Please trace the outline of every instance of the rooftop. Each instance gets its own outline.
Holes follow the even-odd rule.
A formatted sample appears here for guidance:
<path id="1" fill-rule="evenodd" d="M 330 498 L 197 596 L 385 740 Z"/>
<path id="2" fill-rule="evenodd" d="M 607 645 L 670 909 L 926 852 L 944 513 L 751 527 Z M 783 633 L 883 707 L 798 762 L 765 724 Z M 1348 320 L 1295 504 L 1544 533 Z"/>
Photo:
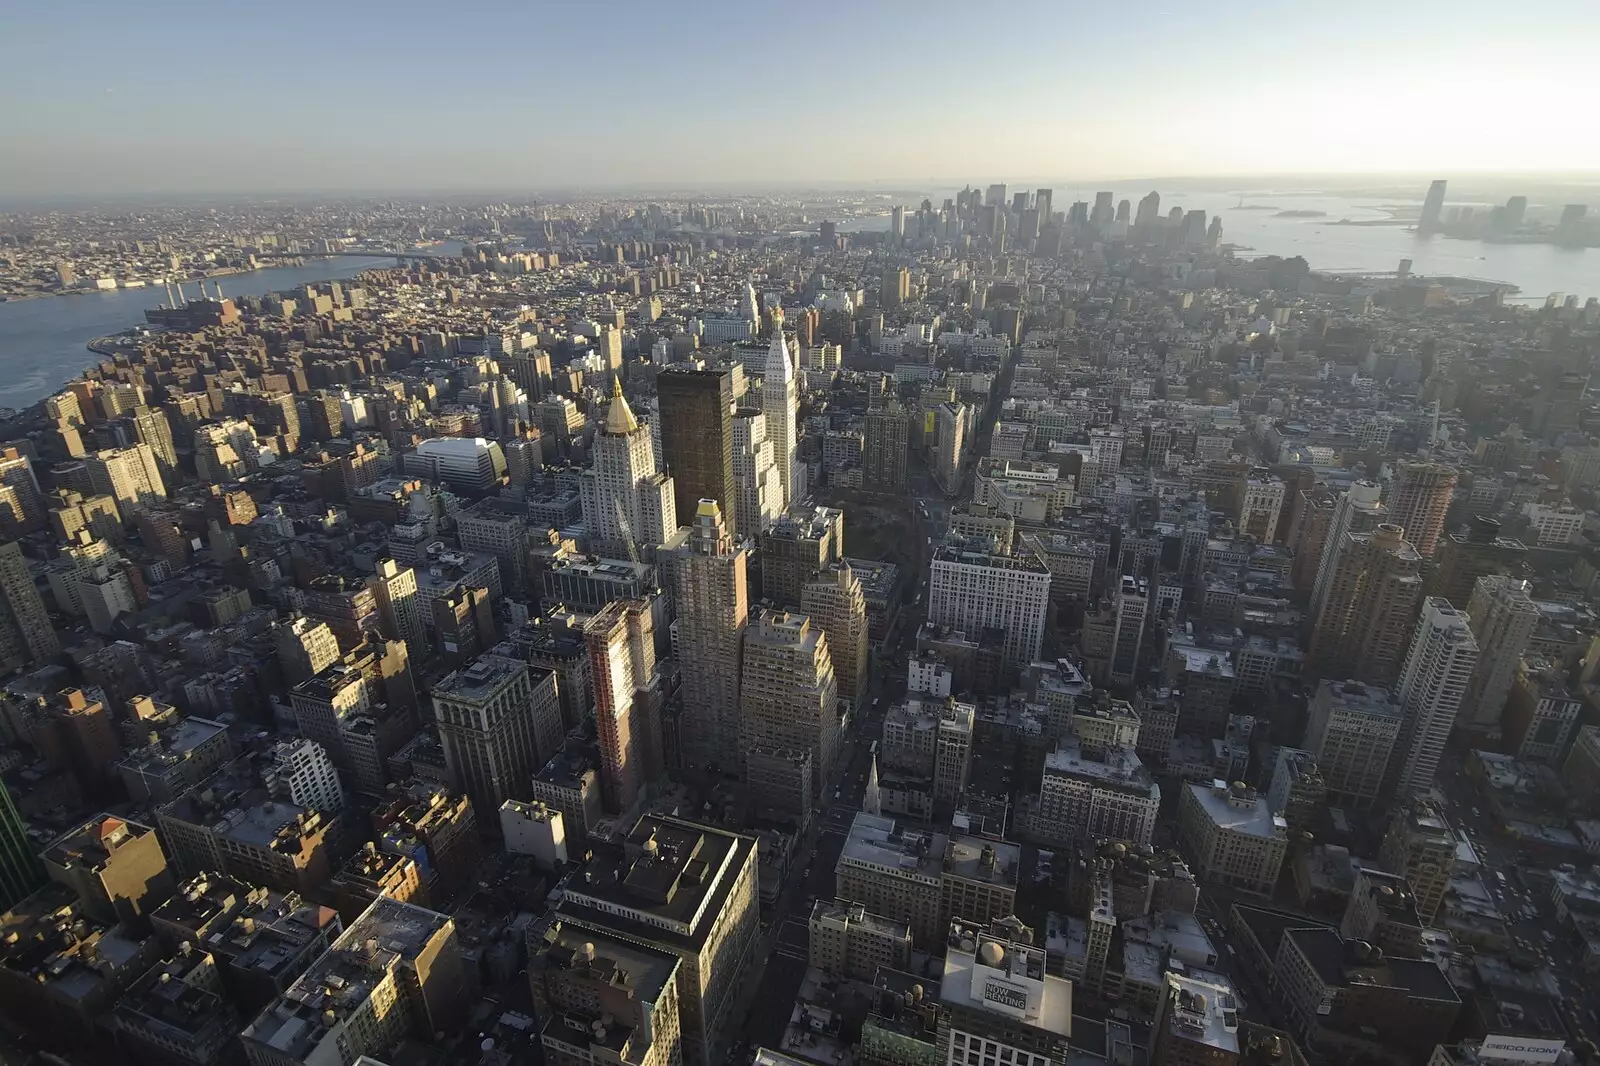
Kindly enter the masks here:
<path id="1" fill-rule="evenodd" d="M 752 857 L 755 839 L 684 821 L 652 814 L 639 819 L 622 844 L 593 843 L 593 856 L 567 884 L 561 915 L 579 917 L 625 933 L 634 933 L 655 940 L 674 936 L 689 945 L 702 943 L 737 877 L 738 868 Z"/>
<path id="2" fill-rule="evenodd" d="M 443 695 L 453 700 L 477 703 L 491 699 L 520 673 L 530 669 L 526 663 L 513 659 L 486 653 L 464 668 L 455 670 L 434 684 L 432 690 L 435 695 Z"/>
<path id="3" fill-rule="evenodd" d="M 953 836 L 949 838 L 944 851 L 943 872 L 969 880 L 1015 887 L 1021 856 L 1021 846 L 1004 841 L 967 836 Z"/>
<path id="4" fill-rule="evenodd" d="M 1228 831 L 1255 836 L 1265 839 L 1286 840 L 1286 825 L 1282 817 L 1274 814 L 1264 796 L 1221 782 L 1214 782 L 1209 785 L 1191 782 L 1186 786 L 1213 824 Z"/>
<path id="5" fill-rule="evenodd" d="M 156 773 L 187 758 L 196 750 L 226 731 L 227 727 L 223 723 L 200 717 L 179 717 L 169 725 L 153 726 L 150 731 L 157 735 L 156 741 L 148 746 L 125 751 L 118 764 L 148 773 Z"/>
<path id="6" fill-rule="evenodd" d="M 856 815 L 841 853 L 839 864 L 881 868 L 902 876 L 921 878 L 936 883 L 941 879 L 946 840 L 944 835 L 897 827 L 893 818 L 861 812 Z"/>
<path id="7" fill-rule="evenodd" d="M 1328 691 L 1333 707 L 1343 710 L 1356 711 L 1388 717 L 1399 717 L 1402 712 L 1386 688 L 1354 680 L 1323 681 L 1321 687 Z"/>
<path id="8" fill-rule="evenodd" d="M 1081 779 L 1089 779 L 1098 783 L 1148 794 L 1153 798 L 1159 798 L 1159 788 L 1133 749 L 1113 744 L 1106 748 L 1103 760 L 1085 757 L 1077 737 L 1068 737 L 1062 741 L 1056 750 L 1046 755 L 1044 768 L 1047 779 L 1052 774 Z"/>
<path id="9" fill-rule="evenodd" d="M 66 868 L 82 868 L 97 872 L 104 870 L 117 850 L 126 844 L 155 832 L 151 827 L 102 813 L 58 838 L 48 847 L 41 857 L 50 865 Z"/>
<path id="10" fill-rule="evenodd" d="M 597 930 L 580 927 L 554 921 L 546 931 L 536 957 L 530 961 L 530 968 L 550 969 L 572 972 L 603 984 L 625 989 L 645 1002 L 655 1003 L 680 963 L 677 956 Z"/>
<path id="11" fill-rule="evenodd" d="M 953 922 L 940 985 L 941 1000 L 948 1006 L 998 1015 L 1063 1038 L 1070 1037 L 1072 1026 L 1072 983 L 1046 973 L 1044 948 L 1020 943 Z"/>
<path id="12" fill-rule="evenodd" d="M 1345 941 L 1335 930 L 1323 928 L 1292 928 L 1284 933 L 1307 959 L 1324 984 L 1335 987 L 1362 985 L 1398 988 L 1417 998 L 1459 1003 L 1460 997 L 1442 971 L 1433 962 L 1420 959 L 1389 958 L 1360 941 Z"/>
<path id="13" fill-rule="evenodd" d="M 1181 1040 L 1203 1044 L 1228 1054 L 1237 1054 L 1239 1050 L 1239 1002 L 1230 985 L 1170 973 L 1166 975 L 1168 996 L 1164 1020 L 1168 1035 Z"/>
<path id="14" fill-rule="evenodd" d="M 326 1018 L 343 1019 L 364 1003 L 389 969 L 401 963 L 414 962 L 439 932 L 450 924 L 449 916 L 380 896 L 299 979 L 246 1028 L 241 1036 L 303 1061 L 327 1033 Z"/>
<path id="15" fill-rule="evenodd" d="M 909 943 L 911 939 L 910 923 L 891 919 L 867 910 L 863 905 L 843 900 L 818 900 L 814 903 L 810 918 L 811 923 L 822 920 L 847 921 L 853 926 L 869 928 L 880 935 Z"/>

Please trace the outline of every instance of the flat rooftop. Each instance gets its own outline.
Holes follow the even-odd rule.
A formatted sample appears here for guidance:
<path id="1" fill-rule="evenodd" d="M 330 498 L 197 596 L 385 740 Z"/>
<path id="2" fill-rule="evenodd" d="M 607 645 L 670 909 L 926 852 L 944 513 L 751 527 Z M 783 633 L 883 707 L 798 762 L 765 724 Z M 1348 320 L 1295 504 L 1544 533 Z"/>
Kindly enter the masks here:
<path id="1" fill-rule="evenodd" d="M 1074 778 L 1092 780 L 1098 783 L 1147 794 L 1153 798 L 1159 798 L 1159 788 L 1133 749 L 1115 745 L 1107 747 L 1104 759 L 1092 759 L 1083 755 L 1079 741 L 1075 737 L 1064 740 L 1056 750 L 1046 755 L 1044 767 L 1046 776 L 1053 774 Z"/>
<path id="2" fill-rule="evenodd" d="M 1398 988 L 1417 998 L 1459 1003 L 1460 997 L 1445 975 L 1433 962 L 1420 959 L 1382 958 L 1375 963 L 1364 961 L 1355 954 L 1354 941 L 1345 941 L 1333 929 L 1295 928 L 1286 930 L 1284 935 L 1292 940 L 1326 985 L 1340 987 L 1362 984 Z"/>
<path id="3" fill-rule="evenodd" d="M 675 943 L 698 951 L 731 888 L 741 865 L 750 859 L 756 844 L 753 838 L 658 815 L 645 815 L 635 825 L 622 844 L 593 842 L 593 856 L 566 886 L 561 916 L 591 919 L 606 927 L 656 940 L 677 938 Z"/>
<path id="4" fill-rule="evenodd" d="M 346 1017 L 366 1000 L 388 969 L 404 960 L 415 960 L 438 932 L 451 921 L 447 915 L 380 896 L 302 976 L 260 1014 L 241 1034 L 245 1038 L 302 1061 L 326 1037 L 325 1016 L 330 1011 L 337 1019 Z"/>
<path id="5" fill-rule="evenodd" d="M 528 665 L 516 659 L 486 654 L 465 667 L 455 670 L 433 685 L 432 690 L 434 694 L 466 702 L 481 702 L 489 700 L 518 674 L 529 669 Z"/>
<path id="6" fill-rule="evenodd" d="M 1044 950 L 1040 947 L 1017 944 L 983 933 L 975 940 L 952 944 L 946 954 L 940 986 L 941 1001 L 948 1005 L 995 1016 L 1068 1039 L 1072 1029 L 1072 982 L 1046 973 Z M 992 992 L 998 978 L 1013 999 L 1001 1003 Z"/>
<path id="7" fill-rule="evenodd" d="M 647 1002 L 655 1003 L 680 964 L 677 956 L 633 941 L 620 938 L 599 930 L 578 927 L 556 921 L 544 932 L 543 945 L 532 964 L 540 967 L 573 972 L 600 983 L 627 990 Z"/>
<path id="8" fill-rule="evenodd" d="M 1220 828 L 1233 832 L 1268 839 L 1286 839 L 1287 832 L 1281 818 L 1273 814 L 1264 795 L 1252 794 L 1247 801 L 1230 799 L 1235 793 L 1225 785 L 1220 795 L 1216 786 L 1190 782 L 1186 786 L 1205 811 L 1209 819 Z"/>
<path id="9" fill-rule="evenodd" d="M 945 849 L 943 867 L 945 873 L 966 879 L 1015 888 L 1021 856 L 1021 847 L 1009 842 L 969 836 L 951 835 Z"/>
<path id="10" fill-rule="evenodd" d="M 1239 1004 L 1231 986 L 1170 973 L 1167 977 L 1169 1001 L 1165 1021 L 1169 1034 L 1178 1039 L 1203 1044 L 1229 1054 L 1238 1055 Z"/>
<path id="11" fill-rule="evenodd" d="M 946 840 L 945 835 L 897 827 L 893 818 L 861 812 L 856 815 L 840 855 L 839 865 L 851 864 L 879 868 L 904 876 L 916 877 L 935 882 L 941 879 Z"/>
<path id="12" fill-rule="evenodd" d="M 848 921 L 851 925 L 870 929 L 881 936 L 910 942 L 912 936 L 909 923 L 888 918 L 865 909 L 862 905 L 843 900 L 818 900 L 814 904 L 809 920 L 815 922 L 821 920 Z"/>
<path id="13" fill-rule="evenodd" d="M 1393 699 L 1388 689 L 1354 680 L 1324 681 L 1322 687 L 1327 689 L 1336 709 L 1350 710 L 1388 717 L 1400 717 L 1402 712 Z"/>

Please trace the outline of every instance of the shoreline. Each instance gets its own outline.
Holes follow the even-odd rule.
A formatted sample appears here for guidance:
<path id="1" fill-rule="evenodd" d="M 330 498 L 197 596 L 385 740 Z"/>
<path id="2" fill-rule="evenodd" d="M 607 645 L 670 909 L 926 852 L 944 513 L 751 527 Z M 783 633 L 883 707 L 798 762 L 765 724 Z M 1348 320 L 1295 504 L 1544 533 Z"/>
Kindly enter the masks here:
<path id="1" fill-rule="evenodd" d="M 280 267 L 302 267 L 313 262 L 330 261 L 337 257 L 329 256 L 311 256 L 307 257 L 287 257 L 269 264 L 263 264 L 252 267 L 225 267 L 177 280 L 178 284 L 196 283 L 215 278 L 240 276 Z M 115 289 L 74 289 L 50 292 L 40 292 L 0 296 L 0 303 L 16 303 L 62 297 L 87 296 L 130 291 L 140 288 L 154 288 L 157 282 L 153 280 L 135 278 L 129 280 L 144 281 L 143 285 L 129 288 L 119 284 Z"/>

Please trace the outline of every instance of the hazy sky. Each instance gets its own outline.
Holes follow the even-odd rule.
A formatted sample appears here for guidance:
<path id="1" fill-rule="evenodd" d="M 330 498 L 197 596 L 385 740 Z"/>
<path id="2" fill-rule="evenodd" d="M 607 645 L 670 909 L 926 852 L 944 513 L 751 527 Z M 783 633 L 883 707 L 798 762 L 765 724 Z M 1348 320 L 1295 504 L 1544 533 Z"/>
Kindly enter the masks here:
<path id="1" fill-rule="evenodd" d="M 0 0 L 0 197 L 79 193 L 373 189 L 545 189 L 582 184 L 903 180 L 908 182 L 1316 172 L 1600 171 L 1594 112 L 1600 101 L 1600 0 L 1278 0 L 955 3 L 592 0 L 583 4 L 534 0 L 274 0 L 250 2 Z"/>

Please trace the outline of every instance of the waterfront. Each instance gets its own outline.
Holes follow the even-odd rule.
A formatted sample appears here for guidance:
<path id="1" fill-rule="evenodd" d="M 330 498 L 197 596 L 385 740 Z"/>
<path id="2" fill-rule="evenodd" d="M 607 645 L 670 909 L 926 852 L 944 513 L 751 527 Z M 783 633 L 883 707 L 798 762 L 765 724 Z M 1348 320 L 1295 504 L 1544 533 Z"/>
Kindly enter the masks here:
<path id="1" fill-rule="evenodd" d="M 1518 285 L 1518 300 L 1540 304 L 1552 291 L 1600 297 L 1600 249 L 1572 249 L 1540 244 L 1491 244 L 1475 241 L 1420 237 L 1407 225 L 1338 225 L 1339 221 L 1378 222 L 1421 203 L 1253 189 L 1244 192 L 1245 201 L 1262 209 L 1240 210 L 1238 192 L 1161 191 L 1163 212 L 1177 206 L 1223 215 L 1223 241 L 1242 247 L 1238 255 L 1301 255 L 1316 271 L 1393 272 L 1402 258 L 1412 258 L 1414 273 L 1479 278 Z M 0 406 L 23 408 L 43 398 L 99 358 L 85 347 L 90 341 L 142 323 L 144 310 L 162 301 L 160 288 L 143 288 L 0 303 Z M 218 279 L 227 295 L 258 294 L 292 288 L 313 281 L 352 277 L 362 270 L 394 264 L 389 258 L 339 258 L 313 261 L 302 266 L 268 268 Z M 1093 199 L 1093 188 L 1056 187 L 1055 206 Z M 841 223 L 842 231 L 881 230 L 888 226 L 888 215 Z M 1119 199 L 1137 200 L 1149 189 L 1113 186 Z M 928 194 L 936 205 L 955 190 L 941 190 Z M 437 254 L 455 250 L 448 246 L 429 250 Z"/>
<path id="2" fill-rule="evenodd" d="M 0 406 L 22 409 L 49 395 L 100 357 L 86 348 L 89 341 L 144 323 L 144 310 L 159 305 L 164 298 L 160 286 L 0 302 Z M 296 267 L 275 267 L 216 278 L 226 296 L 257 295 L 293 288 L 310 282 L 351 277 L 364 270 L 395 265 L 394 258 L 340 258 L 316 260 Z M 185 293 L 197 297 L 198 285 L 186 281 Z M 208 278 L 208 292 L 214 281 Z"/>
<path id="3" fill-rule="evenodd" d="M 1245 202 L 1273 210 L 1239 210 L 1240 192 L 1192 191 L 1159 189 L 1163 214 L 1175 206 L 1223 215 L 1223 242 L 1243 246 L 1240 256 L 1271 255 L 1303 257 L 1314 270 L 1326 272 L 1376 272 L 1396 270 L 1401 258 L 1412 258 L 1414 274 L 1469 277 L 1509 283 L 1519 287 L 1518 301 L 1540 303 L 1552 292 L 1600 297 L 1600 249 L 1575 249 L 1543 244 L 1496 244 L 1439 237 L 1420 237 L 1407 225 L 1338 225 L 1338 221 L 1377 222 L 1391 217 L 1391 209 L 1419 210 L 1421 201 L 1362 199 L 1266 189 L 1244 190 Z M 1094 188 L 1056 187 L 1053 206 L 1062 211 L 1076 200 L 1094 201 Z M 841 231 L 887 229 L 888 215 L 841 224 Z M 1117 198 L 1137 202 L 1150 188 L 1111 184 Z M 954 189 L 928 194 L 936 206 L 954 195 Z M 1284 217 L 1282 211 L 1320 211 L 1317 217 Z"/>

